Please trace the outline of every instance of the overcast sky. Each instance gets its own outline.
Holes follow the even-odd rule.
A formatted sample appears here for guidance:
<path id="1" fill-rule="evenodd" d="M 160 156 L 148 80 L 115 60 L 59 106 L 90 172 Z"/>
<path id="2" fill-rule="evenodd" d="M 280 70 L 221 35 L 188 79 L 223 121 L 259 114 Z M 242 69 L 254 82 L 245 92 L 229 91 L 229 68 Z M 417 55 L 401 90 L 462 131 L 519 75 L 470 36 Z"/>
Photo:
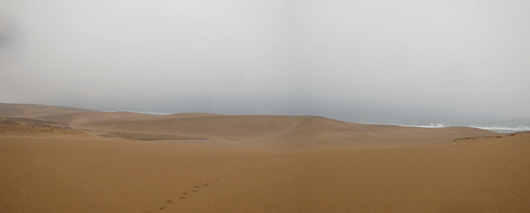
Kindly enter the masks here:
<path id="1" fill-rule="evenodd" d="M 96 109 L 167 110 L 174 112 L 192 111 L 237 114 L 311 114 L 346 120 L 370 117 L 474 117 L 530 119 L 530 0 L 478 0 L 412 1 L 368 0 L 360 1 L 316 0 L 204 0 L 182 1 L 101 0 L 83 1 L 59 0 L 0 0 L 0 102 L 62 105 Z"/>

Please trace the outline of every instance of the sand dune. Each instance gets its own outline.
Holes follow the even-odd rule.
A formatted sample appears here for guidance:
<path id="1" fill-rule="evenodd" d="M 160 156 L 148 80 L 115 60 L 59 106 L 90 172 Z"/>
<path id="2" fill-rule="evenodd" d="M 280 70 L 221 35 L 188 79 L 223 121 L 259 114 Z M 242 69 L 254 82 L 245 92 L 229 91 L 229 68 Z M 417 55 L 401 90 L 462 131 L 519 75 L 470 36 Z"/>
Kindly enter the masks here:
<path id="1" fill-rule="evenodd" d="M 484 130 L 461 127 L 434 129 L 348 123 L 315 116 L 231 116 L 208 114 L 180 114 L 161 116 L 122 112 L 105 113 L 74 109 L 27 105 L 9 105 L 9 111 L 4 103 L 0 108 L 1 121 L 0 128 L 4 131 L 14 127 L 26 129 L 55 128 L 87 133 L 65 137 L 55 134 L 27 134 L 27 130 L 13 131 L 8 135 L 0 135 L 0 212 L 331 212 L 530 212 L 530 133 L 500 134 Z"/>
<path id="2" fill-rule="evenodd" d="M 483 136 L 487 135 L 492 136 L 503 135 L 489 131 L 464 127 L 456 127 L 440 129 L 434 129 L 380 125 L 367 125 L 344 122 L 315 116 L 236 116 L 214 115 L 203 115 L 195 117 L 189 115 L 183 118 L 175 116 L 157 116 L 135 117 L 128 116 L 124 119 L 117 117 L 81 123 L 74 123 L 76 128 L 100 131 L 118 131 L 157 134 L 174 134 L 189 137 L 205 138 L 209 140 L 210 145 L 220 144 L 243 148 L 300 150 L 330 148 L 367 148 L 448 142 L 457 138 Z"/>

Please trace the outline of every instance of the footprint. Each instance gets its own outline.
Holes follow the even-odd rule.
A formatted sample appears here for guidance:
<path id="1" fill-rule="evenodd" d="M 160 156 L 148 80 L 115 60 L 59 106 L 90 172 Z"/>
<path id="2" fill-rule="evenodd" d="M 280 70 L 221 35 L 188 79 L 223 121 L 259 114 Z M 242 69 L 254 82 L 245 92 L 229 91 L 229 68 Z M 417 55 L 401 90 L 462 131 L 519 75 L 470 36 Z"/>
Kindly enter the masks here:
<path id="1" fill-rule="evenodd" d="M 194 189 L 190 191 L 193 192 L 197 192 L 197 189 L 201 187 L 199 186 L 195 186 L 193 187 Z M 165 203 L 170 204 L 176 203 L 174 201 L 170 200 L 166 200 Z M 206 181 L 203 185 L 204 186 L 209 186 L 210 181 Z M 166 206 L 162 206 L 158 209 L 163 210 L 167 207 Z M 219 177 L 215 177 L 217 178 L 214 180 L 216 182 L 221 179 Z M 185 196 L 182 196 L 178 198 L 182 200 L 185 199 Z M 182 195 L 187 195 L 190 193 L 186 192 L 183 192 Z M 145 213 L 149 213 L 152 211 L 148 211 Z M 224 176 L 227 177 L 227 175 Z"/>

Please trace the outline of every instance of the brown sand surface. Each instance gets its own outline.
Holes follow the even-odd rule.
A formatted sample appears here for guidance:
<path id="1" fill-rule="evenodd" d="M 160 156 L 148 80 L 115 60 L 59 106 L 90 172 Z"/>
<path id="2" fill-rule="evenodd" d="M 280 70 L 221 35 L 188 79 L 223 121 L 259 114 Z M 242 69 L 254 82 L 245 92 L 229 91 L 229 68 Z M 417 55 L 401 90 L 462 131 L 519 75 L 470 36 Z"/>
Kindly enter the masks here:
<path id="1" fill-rule="evenodd" d="M 211 146 L 225 146 L 242 148 L 276 150 L 280 149 L 287 150 L 327 149 L 348 148 L 369 148 L 445 142 L 464 137 L 491 136 L 498 136 L 503 135 L 494 132 L 472 128 L 462 127 L 455 127 L 439 129 L 434 129 L 392 126 L 388 125 L 370 125 L 345 122 L 314 116 L 258 116 L 254 115 L 244 116 L 208 115 L 201 114 L 196 116 L 187 115 L 151 116 L 111 113 L 94 112 L 92 113 L 78 114 L 72 123 L 68 124 L 74 128 L 100 132 L 110 131 L 115 132 L 172 135 L 191 138 L 203 138 L 207 140 L 203 144 Z"/>
<path id="2" fill-rule="evenodd" d="M 179 114 L 164 116 L 156 116 L 122 112 L 107 113 L 86 111 L 75 109 L 49 109 L 45 106 L 23 105 L 9 105 L 8 110 L 3 109 L 10 112 L 17 108 L 17 114 L 2 114 L 0 137 L 0 212 L 530 212 L 530 133 L 502 134 L 471 128 L 426 129 L 380 125 L 367 125 L 344 122 L 313 116 L 230 116 L 207 114 Z M 70 134 L 59 130 L 75 131 L 79 134 Z M 53 128 L 55 133 L 47 132 L 47 128 Z"/>
<path id="3" fill-rule="evenodd" d="M 4 112 L 18 111 L 18 115 L 5 113 L 1 116 L 16 118 L 29 118 L 51 122 L 56 122 L 81 131 L 93 136 L 110 135 L 125 139 L 136 138 L 133 134 L 150 135 L 154 138 L 201 138 L 201 145 L 267 150 L 287 150 L 296 151 L 317 149 L 368 148 L 378 148 L 394 146 L 445 143 L 458 138 L 488 136 L 502 136 L 503 134 L 467 127 L 454 127 L 438 129 L 393 126 L 389 125 L 368 125 L 340 121 L 314 116 L 273 116 L 245 115 L 235 116 L 208 114 L 188 113 L 159 116 L 127 112 L 99 112 L 68 108 L 27 105 L 3 104 Z M 174 143 L 183 143 L 187 142 L 197 144 L 195 140 L 179 140 Z"/>

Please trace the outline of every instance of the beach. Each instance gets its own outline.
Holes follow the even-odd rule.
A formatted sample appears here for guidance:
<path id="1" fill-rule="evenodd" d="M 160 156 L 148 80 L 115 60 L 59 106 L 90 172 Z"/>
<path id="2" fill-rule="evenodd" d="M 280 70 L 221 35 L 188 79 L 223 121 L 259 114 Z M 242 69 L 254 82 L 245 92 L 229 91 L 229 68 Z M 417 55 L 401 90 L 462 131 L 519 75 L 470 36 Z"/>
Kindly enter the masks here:
<path id="1" fill-rule="evenodd" d="M 34 105 L 0 104 L 0 212 L 334 212 L 530 212 L 530 132 L 507 134 L 467 127 L 425 128 L 350 123 L 316 116 L 246 116 L 190 113 L 165 115 L 150 115 L 127 112 L 101 112 L 72 108 Z"/>

